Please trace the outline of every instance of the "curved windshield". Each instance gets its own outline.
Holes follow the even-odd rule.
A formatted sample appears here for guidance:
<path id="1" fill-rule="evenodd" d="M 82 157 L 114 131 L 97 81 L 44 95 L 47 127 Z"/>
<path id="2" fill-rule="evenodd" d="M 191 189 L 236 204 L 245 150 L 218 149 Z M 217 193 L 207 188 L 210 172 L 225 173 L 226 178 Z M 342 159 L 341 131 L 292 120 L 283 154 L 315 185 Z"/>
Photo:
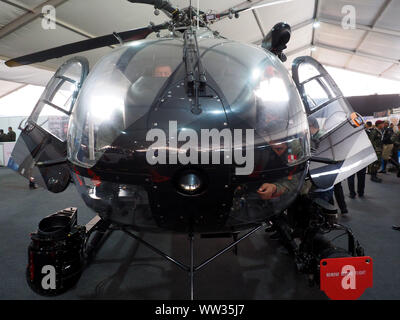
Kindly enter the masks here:
<path id="1" fill-rule="evenodd" d="M 117 137 L 124 133 L 125 129 L 146 115 L 161 89 L 182 61 L 182 47 L 179 41 L 167 41 L 160 40 L 136 42 L 116 50 L 101 60 L 90 73 L 84 85 L 71 118 L 68 155 L 70 160 L 85 167 L 92 167 L 111 145 Z"/>
<path id="2" fill-rule="evenodd" d="M 207 90 L 199 96 L 200 112 L 193 111 L 194 102 L 185 85 L 186 71 L 184 67 L 182 40 L 172 39 L 136 42 L 132 45 L 118 49 L 99 62 L 86 80 L 77 102 L 70 124 L 69 147 L 69 160 L 84 167 L 93 167 L 106 152 L 108 161 L 113 157 L 114 164 L 119 161 L 118 153 L 145 151 L 146 132 L 151 128 L 163 129 L 168 127 L 168 121 L 179 121 L 178 126 L 179 130 L 193 129 L 199 133 L 203 129 L 253 130 L 256 156 L 263 165 L 256 170 L 272 170 L 304 161 L 309 155 L 309 129 L 303 104 L 292 80 L 284 66 L 275 56 L 257 47 L 218 39 L 199 39 L 199 47 L 203 65 L 207 75 Z M 245 141 L 245 148 L 253 148 L 253 144 Z M 131 146 L 136 144 L 137 139 L 140 143 L 137 150 Z"/>
<path id="3" fill-rule="evenodd" d="M 256 151 L 269 154 L 268 159 L 265 159 L 264 170 L 271 170 L 288 164 L 293 165 L 302 161 L 309 156 L 309 129 L 304 106 L 294 83 L 284 66 L 277 57 L 257 47 L 233 42 L 228 42 L 221 44 L 212 44 L 216 40 L 208 40 L 213 49 L 205 52 L 203 61 L 206 69 L 220 87 L 229 105 L 227 115 L 231 128 L 247 127 L 255 129 L 255 143 Z M 281 158 L 282 161 L 275 162 L 270 159 Z"/>

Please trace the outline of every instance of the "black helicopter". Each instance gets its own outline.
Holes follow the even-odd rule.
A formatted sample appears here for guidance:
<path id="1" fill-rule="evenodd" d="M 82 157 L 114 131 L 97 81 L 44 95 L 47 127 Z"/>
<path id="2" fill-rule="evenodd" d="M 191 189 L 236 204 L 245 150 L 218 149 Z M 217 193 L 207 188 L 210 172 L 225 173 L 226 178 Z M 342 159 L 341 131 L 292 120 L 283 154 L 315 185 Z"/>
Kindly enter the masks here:
<path id="1" fill-rule="evenodd" d="M 73 43 L 7 61 L 9 67 L 35 63 L 106 46 L 121 44 L 89 70 L 88 60 L 80 57 L 70 59 L 59 68 L 47 86 L 32 113 L 25 123 L 8 166 L 53 193 L 61 193 L 72 181 L 86 204 L 97 214 L 95 222 L 85 228 L 77 224 L 77 213 L 75 208 L 66 209 L 42 219 L 29 247 L 28 282 L 35 291 L 44 295 L 60 294 L 75 283 L 107 230 L 121 230 L 191 274 L 191 299 L 194 273 L 262 228 L 272 228 L 280 233 L 283 242 L 294 255 L 297 267 L 317 282 L 320 259 L 364 255 L 364 251 L 348 228 L 337 223 L 336 208 L 315 195 L 328 189 L 376 160 L 376 155 L 364 130 L 362 117 L 355 113 L 325 69 L 311 57 L 299 57 L 293 63 L 291 76 L 282 63 L 286 58 L 283 52 L 291 36 L 290 26 L 285 23 L 277 23 L 263 41 L 261 47 L 232 41 L 211 30 L 212 23 L 224 18 L 238 18 L 241 12 L 254 8 L 232 9 L 219 14 L 202 12 L 191 6 L 184 9 L 175 8 L 168 0 L 128 0 L 133 3 L 144 3 L 164 12 L 170 19 L 165 23 Z M 192 262 L 186 265 L 162 252 L 137 236 L 137 232 L 184 233 L 189 235 Z M 200 265 L 194 266 L 193 241 L 196 234 L 218 237 L 222 234 L 232 236 L 234 242 Z M 322 234 L 339 229 L 345 230 L 349 239 L 348 249 L 338 248 Z M 42 265 L 54 265 L 57 274 L 55 286 L 43 289 Z M 42 112 L 52 110 L 65 125 L 62 129 L 43 121 Z M 167 32 L 154 39 L 145 39 L 150 33 Z"/>

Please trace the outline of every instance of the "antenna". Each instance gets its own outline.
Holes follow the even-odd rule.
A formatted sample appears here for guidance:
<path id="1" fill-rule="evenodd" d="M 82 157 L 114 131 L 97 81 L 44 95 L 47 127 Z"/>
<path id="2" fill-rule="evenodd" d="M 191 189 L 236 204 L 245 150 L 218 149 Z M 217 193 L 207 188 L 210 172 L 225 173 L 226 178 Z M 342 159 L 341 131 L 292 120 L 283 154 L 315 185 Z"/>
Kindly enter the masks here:
<path id="1" fill-rule="evenodd" d="M 189 10 L 190 18 L 190 22 L 192 26 L 192 0 L 190 0 Z"/>
<path id="2" fill-rule="evenodd" d="M 197 0 L 197 29 L 199 29 L 200 12 L 200 0 Z"/>

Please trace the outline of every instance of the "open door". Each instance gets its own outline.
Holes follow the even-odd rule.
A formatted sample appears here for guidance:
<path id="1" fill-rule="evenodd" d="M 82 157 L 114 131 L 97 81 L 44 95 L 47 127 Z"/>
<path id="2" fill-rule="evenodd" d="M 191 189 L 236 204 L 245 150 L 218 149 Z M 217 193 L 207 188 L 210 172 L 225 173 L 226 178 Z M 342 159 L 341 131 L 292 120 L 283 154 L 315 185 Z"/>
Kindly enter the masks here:
<path id="1" fill-rule="evenodd" d="M 62 65 L 49 82 L 30 116 L 25 122 L 20 124 L 21 133 L 12 153 L 8 166 L 19 173 L 27 179 L 33 178 L 37 184 L 55 193 L 64 191 L 70 182 L 69 168 L 66 162 L 67 152 L 67 133 L 70 115 L 82 85 L 88 73 L 88 61 L 84 58 L 73 58 Z"/>
<path id="2" fill-rule="evenodd" d="M 310 175 L 313 182 L 318 188 L 324 189 L 329 188 L 347 178 L 377 160 L 376 154 L 364 129 L 364 123 L 362 117 L 353 111 L 349 103 L 331 77 L 320 63 L 311 57 L 305 56 L 294 60 L 292 67 L 292 75 L 305 106 L 309 121 L 311 136 L 312 155 L 315 159 L 320 158 L 321 162 L 312 161 L 310 167 Z"/>

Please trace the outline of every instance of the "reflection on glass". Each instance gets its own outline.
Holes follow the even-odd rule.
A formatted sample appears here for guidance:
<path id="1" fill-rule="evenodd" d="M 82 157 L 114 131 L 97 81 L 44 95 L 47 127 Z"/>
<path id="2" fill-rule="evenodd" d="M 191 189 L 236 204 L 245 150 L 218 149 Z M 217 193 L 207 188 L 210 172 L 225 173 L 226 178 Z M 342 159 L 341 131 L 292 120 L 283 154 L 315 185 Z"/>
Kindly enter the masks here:
<path id="1" fill-rule="evenodd" d="M 329 100 L 329 97 L 327 93 L 321 85 L 317 79 L 315 79 L 309 82 L 308 82 L 304 85 L 304 89 L 306 93 L 309 106 L 311 110 L 311 111 L 317 108 Z"/>
<path id="2" fill-rule="evenodd" d="M 71 109 L 78 90 L 78 85 L 81 80 L 82 69 L 83 67 L 80 62 L 72 62 L 61 67 L 46 87 L 33 112 L 29 119 L 31 121 L 35 122 L 40 127 L 53 135 L 62 141 L 66 140 L 67 136 L 69 117 L 69 113 Z"/>
<path id="3" fill-rule="evenodd" d="M 298 70 L 300 84 L 320 74 L 318 70 L 313 66 L 307 63 L 302 63 L 299 67 L 299 72 Z"/>

